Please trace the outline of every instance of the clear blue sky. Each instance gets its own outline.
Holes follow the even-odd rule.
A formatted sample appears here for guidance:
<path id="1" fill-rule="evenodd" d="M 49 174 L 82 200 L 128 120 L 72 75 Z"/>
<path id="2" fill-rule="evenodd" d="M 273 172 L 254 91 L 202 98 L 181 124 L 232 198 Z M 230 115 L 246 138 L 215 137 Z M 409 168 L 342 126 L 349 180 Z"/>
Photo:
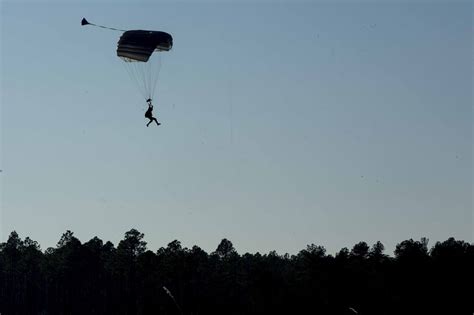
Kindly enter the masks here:
<path id="1" fill-rule="evenodd" d="M 293 254 L 313 243 L 325 246 L 330 254 L 363 240 L 371 245 L 380 239 L 390 255 L 398 242 L 411 238 L 429 237 L 430 245 L 451 237 L 473 242 L 473 79 L 473 31 L 471 2 L 438 1 L 411 3 L 403 1 L 368 2 L 212 1 L 201 2 L 109 1 L 1 1 L 1 238 L 3 242 L 12 230 L 38 241 L 44 249 L 55 245 L 64 231 L 72 230 L 83 243 L 95 236 L 116 244 L 131 227 L 144 233 L 149 249 L 155 250 L 177 238 L 185 247 L 196 245 L 213 252 L 222 238 L 231 240 L 239 253 L 276 251 Z M 156 113 L 163 126 L 146 128 L 143 113 L 146 105 L 114 52 L 120 32 L 79 25 L 84 16 L 94 23 L 125 29 L 165 30 L 174 36 L 174 48 L 164 57 L 156 94 Z"/>

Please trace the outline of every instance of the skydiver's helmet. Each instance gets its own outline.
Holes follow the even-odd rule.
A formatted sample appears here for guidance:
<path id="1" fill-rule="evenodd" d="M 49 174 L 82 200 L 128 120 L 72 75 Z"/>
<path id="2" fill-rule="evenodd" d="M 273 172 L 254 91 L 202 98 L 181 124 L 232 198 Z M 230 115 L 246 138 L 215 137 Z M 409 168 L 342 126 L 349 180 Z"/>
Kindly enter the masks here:
<path id="1" fill-rule="evenodd" d="M 146 100 L 146 102 L 151 103 L 152 100 L 150 98 Z"/>

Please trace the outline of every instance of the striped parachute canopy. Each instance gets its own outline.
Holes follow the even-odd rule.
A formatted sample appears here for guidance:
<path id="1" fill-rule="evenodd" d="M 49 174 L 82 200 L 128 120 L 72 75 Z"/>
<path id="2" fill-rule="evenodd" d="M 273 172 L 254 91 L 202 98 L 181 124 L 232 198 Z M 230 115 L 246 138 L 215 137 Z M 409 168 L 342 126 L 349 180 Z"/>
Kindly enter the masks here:
<path id="1" fill-rule="evenodd" d="M 119 57 L 143 62 L 147 62 L 154 51 L 168 51 L 172 48 L 173 42 L 172 36 L 166 32 L 156 31 L 135 30 L 131 30 L 123 33 L 118 42 L 117 53 Z"/>
<path id="2" fill-rule="evenodd" d="M 171 50 L 173 43 L 173 39 L 171 35 L 165 32 L 158 31 L 136 30 L 130 30 L 124 32 L 120 38 L 117 45 L 117 56 L 125 62 L 125 67 L 132 80 L 137 84 L 142 96 L 146 99 L 153 99 L 159 72 L 161 67 L 161 56 L 162 52 Z"/>

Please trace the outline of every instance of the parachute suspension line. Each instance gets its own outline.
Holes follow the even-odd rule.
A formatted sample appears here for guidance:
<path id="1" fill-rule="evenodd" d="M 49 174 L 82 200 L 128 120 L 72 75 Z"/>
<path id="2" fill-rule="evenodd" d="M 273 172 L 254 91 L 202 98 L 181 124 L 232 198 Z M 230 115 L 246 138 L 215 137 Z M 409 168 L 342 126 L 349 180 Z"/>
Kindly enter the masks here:
<path id="1" fill-rule="evenodd" d="M 138 66 L 138 62 L 132 60 L 127 58 L 120 58 L 124 60 L 123 66 L 128 75 L 132 81 L 138 88 L 139 92 L 146 101 L 147 97 L 146 88 L 144 85 L 142 75 L 140 74 L 140 70 Z"/>
<path id="2" fill-rule="evenodd" d="M 110 27 L 99 25 L 92 23 L 88 22 L 84 17 L 81 22 L 81 25 L 90 25 L 106 29 L 117 31 L 125 32 L 127 30 L 123 30 Z"/>
<path id="3" fill-rule="evenodd" d="M 135 61 L 129 58 L 123 57 L 119 57 L 124 61 L 123 65 L 125 69 L 132 81 L 137 86 L 140 93 L 145 99 L 153 99 L 161 67 L 161 54 L 158 53 L 151 56 L 148 62 Z"/>
<path id="4" fill-rule="evenodd" d="M 135 82 L 138 87 L 139 91 L 143 98 L 146 98 L 146 87 L 143 86 L 143 80 L 139 79 L 141 78 L 140 73 L 138 66 L 138 62 L 134 61 L 130 61 L 129 66 L 127 65 L 130 70 L 132 78 Z"/>
<path id="5" fill-rule="evenodd" d="M 156 52 L 152 55 L 147 63 L 150 65 L 143 67 L 144 73 L 145 88 L 147 93 L 148 93 L 147 98 L 153 99 L 155 92 L 161 67 L 161 57 L 162 59 L 161 53 Z"/>
<path id="6" fill-rule="evenodd" d="M 130 64 L 130 68 L 132 72 L 132 75 L 140 91 L 140 92 L 145 99 L 147 98 L 147 91 L 146 82 L 143 75 L 144 71 L 144 63 L 139 61 L 131 61 Z"/>
<path id="7" fill-rule="evenodd" d="M 160 53 L 156 53 L 154 57 L 156 59 L 155 62 L 154 69 L 151 69 L 150 72 L 151 77 L 152 77 L 150 81 L 151 83 L 151 95 L 155 95 L 155 92 L 157 85 L 162 65 L 162 54 Z"/>

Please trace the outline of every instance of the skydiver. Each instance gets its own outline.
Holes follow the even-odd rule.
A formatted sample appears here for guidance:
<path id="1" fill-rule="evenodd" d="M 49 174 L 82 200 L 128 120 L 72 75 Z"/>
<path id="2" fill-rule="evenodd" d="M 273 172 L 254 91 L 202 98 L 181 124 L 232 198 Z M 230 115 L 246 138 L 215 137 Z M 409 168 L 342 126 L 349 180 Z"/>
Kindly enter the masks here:
<path id="1" fill-rule="evenodd" d="M 155 117 L 154 118 L 152 113 L 153 109 L 152 100 L 147 98 L 148 108 L 144 116 L 150 120 L 147 124 L 146 126 L 148 127 L 150 123 L 152 123 L 154 120 L 156 123 L 158 127 L 161 123 L 159 123 Z"/>

